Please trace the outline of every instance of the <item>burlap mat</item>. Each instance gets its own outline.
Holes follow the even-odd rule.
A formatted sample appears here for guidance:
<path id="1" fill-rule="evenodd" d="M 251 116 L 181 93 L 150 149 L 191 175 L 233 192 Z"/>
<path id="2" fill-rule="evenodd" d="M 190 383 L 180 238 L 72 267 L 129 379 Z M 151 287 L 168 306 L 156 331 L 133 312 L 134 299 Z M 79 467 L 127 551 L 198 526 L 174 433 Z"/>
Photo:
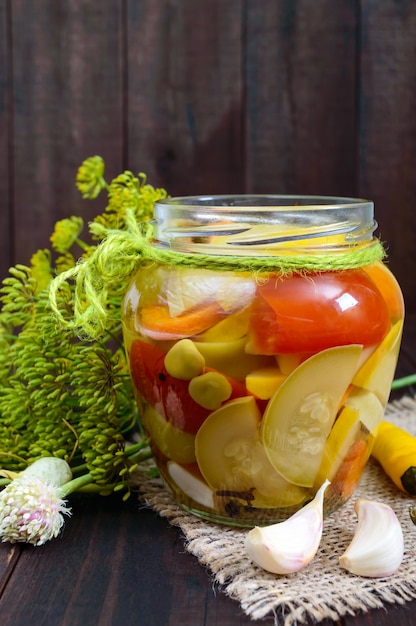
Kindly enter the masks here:
<path id="1" fill-rule="evenodd" d="M 142 475 L 138 478 L 139 488 L 145 503 L 182 530 L 186 549 L 211 570 L 216 584 L 233 599 L 238 600 L 244 612 L 254 620 L 273 616 L 276 625 L 292 626 L 310 619 L 318 622 L 326 618 L 334 619 L 382 607 L 392 603 L 404 603 L 416 597 L 416 528 L 409 519 L 408 506 L 415 501 L 398 491 L 375 462 L 370 460 L 357 490 L 349 502 L 338 512 L 334 513 L 325 520 L 321 546 L 314 560 L 304 569 L 297 573 L 285 576 L 272 575 L 255 566 L 245 553 L 243 542 L 247 530 L 229 528 L 203 521 L 180 509 L 158 479 L 150 479 Z M 349 544 L 356 528 L 357 520 L 353 507 L 355 500 L 362 497 L 388 503 L 395 511 L 401 523 L 405 539 L 405 555 L 402 565 L 394 575 L 380 579 L 367 579 L 352 575 L 339 567 L 338 558 Z M 385 418 L 399 425 L 416 435 L 416 399 L 406 397 L 388 405 Z"/>

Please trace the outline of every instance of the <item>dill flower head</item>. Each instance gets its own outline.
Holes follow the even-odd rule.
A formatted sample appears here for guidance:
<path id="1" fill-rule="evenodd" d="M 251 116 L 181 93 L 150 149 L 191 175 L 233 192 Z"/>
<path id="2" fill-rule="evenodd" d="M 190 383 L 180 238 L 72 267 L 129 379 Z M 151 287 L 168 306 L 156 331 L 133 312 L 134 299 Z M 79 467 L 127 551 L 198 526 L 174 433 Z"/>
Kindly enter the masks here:
<path id="1" fill-rule="evenodd" d="M 163 189 L 154 187 L 146 182 L 146 174 L 140 173 L 136 176 L 130 171 L 126 171 L 113 179 L 108 189 L 108 206 L 103 214 L 96 216 L 94 222 L 102 225 L 106 228 L 124 230 L 126 229 L 126 211 L 129 210 L 133 212 L 137 221 L 146 221 L 153 217 L 154 203 L 158 200 L 167 197 L 167 192 Z M 90 229 L 93 235 L 95 235 L 94 228 Z"/>
<path id="2" fill-rule="evenodd" d="M 105 168 L 104 160 L 99 156 L 94 156 L 86 159 L 79 168 L 76 177 L 76 186 L 81 193 L 83 198 L 89 199 L 93 199 L 97 197 L 103 188 L 105 188 L 107 185 L 103 177 Z"/>
<path id="3" fill-rule="evenodd" d="M 37 476 L 26 476 L 22 473 L 9 484 L 0 494 L 0 535 L 3 542 L 26 542 L 38 546 L 58 536 L 64 522 L 63 514 L 70 515 L 71 511 L 67 508 L 66 503 L 59 495 L 58 488 Z"/>
<path id="4" fill-rule="evenodd" d="M 72 216 L 72 217 L 57 221 L 55 225 L 54 231 L 50 237 L 50 239 L 53 249 L 60 253 L 65 253 L 70 249 L 77 239 L 83 228 L 83 220 L 79 217 Z"/>
<path id="5" fill-rule="evenodd" d="M 125 171 L 125 172 L 116 177 L 110 184 L 108 196 L 109 196 L 109 204 L 106 211 L 111 211 L 116 215 L 123 216 L 126 208 L 135 208 L 138 204 L 140 193 L 140 181 L 131 171 Z"/>

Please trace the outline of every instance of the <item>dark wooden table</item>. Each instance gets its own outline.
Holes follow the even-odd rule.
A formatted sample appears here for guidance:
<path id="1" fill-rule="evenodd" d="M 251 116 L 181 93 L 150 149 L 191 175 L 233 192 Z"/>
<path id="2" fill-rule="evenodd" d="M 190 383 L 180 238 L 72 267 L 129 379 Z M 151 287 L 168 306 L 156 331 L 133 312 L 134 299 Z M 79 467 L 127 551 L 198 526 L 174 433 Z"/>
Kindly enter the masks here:
<path id="1" fill-rule="evenodd" d="M 90 626 L 94 625 L 135 626 L 234 626 L 254 624 L 241 610 L 239 604 L 214 587 L 209 571 L 200 565 L 195 557 L 186 552 L 180 531 L 152 511 L 142 507 L 139 501 L 134 498 L 123 504 L 119 496 L 102 497 L 76 495 L 71 497 L 73 516 L 66 523 L 64 531 L 60 538 L 40 547 L 0 544 L 0 625 L 5 626 Z M 404 626 L 415 626 L 416 600 L 402 606 L 394 605 L 354 617 L 347 617 L 335 622 L 328 620 L 321 622 L 322 626 L 390 626 L 395 623 Z M 405 333 L 397 374 L 401 376 L 416 372 L 416 317 L 407 317 Z M 273 625 L 275 620 L 271 617 L 257 624 Z"/>

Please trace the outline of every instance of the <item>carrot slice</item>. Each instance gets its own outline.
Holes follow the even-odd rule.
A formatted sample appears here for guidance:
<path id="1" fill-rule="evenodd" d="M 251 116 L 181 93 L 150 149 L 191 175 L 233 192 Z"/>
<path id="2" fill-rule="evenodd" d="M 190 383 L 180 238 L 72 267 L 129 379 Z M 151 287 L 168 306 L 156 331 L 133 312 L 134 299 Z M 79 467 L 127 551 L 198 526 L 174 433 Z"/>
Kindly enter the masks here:
<path id="1" fill-rule="evenodd" d="M 344 501 L 348 499 L 352 494 L 357 485 L 370 454 L 370 448 L 366 439 L 359 439 L 352 445 L 343 462 L 339 468 L 328 490 L 328 499 L 333 495 L 341 496 Z"/>
<path id="2" fill-rule="evenodd" d="M 219 303 L 215 301 L 204 304 L 174 317 L 170 316 L 168 307 L 158 305 L 145 308 L 141 310 L 139 322 L 139 326 L 140 332 L 144 335 L 154 339 L 177 339 L 189 337 L 196 335 L 210 328 L 226 315 Z"/>

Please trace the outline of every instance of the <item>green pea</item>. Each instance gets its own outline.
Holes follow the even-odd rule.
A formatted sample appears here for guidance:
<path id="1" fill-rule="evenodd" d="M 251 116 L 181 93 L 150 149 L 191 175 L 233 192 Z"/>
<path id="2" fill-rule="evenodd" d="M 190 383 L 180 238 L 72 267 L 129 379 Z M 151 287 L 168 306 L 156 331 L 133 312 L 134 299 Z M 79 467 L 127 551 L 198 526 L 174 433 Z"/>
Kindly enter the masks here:
<path id="1" fill-rule="evenodd" d="M 193 400 L 208 410 L 215 410 L 219 408 L 223 402 L 231 396 L 232 390 L 232 386 L 225 376 L 217 372 L 209 372 L 195 377 L 189 382 L 188 391 Z"/>
<path id="2" fill-rule="evenodd" d="M 194 344 L 190 339 L 182 339 L 175 344 L 167 353 L 164 360 L 164 364 L 168 373 L 174 377 L 183 380 L 189 380 L 202 373 L 205 368 L 205 360 Z"/>

